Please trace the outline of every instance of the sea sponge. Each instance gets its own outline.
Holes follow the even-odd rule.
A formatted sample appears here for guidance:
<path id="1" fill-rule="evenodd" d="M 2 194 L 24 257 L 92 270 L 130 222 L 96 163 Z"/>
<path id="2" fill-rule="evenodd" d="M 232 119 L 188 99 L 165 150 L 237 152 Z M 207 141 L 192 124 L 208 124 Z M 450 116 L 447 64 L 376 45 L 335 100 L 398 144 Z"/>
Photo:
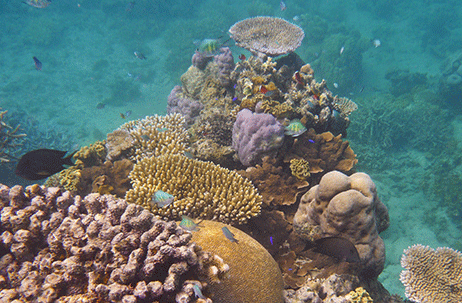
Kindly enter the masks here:
<path id="1" fill-rule="evenodd" d="M 338 236 L 347 239 L 353 243 L 358 251 L 362 266 L 362 275 L 371 278 L 377 277 L 384 268 L 385 258 L 385 249 L 383 241 L 378 234 L 389 226 L 388 210 L 378 197 L 375 185 L 369 176 L 364 173 L 356 173 L 349 176 L 337 171 L 332 171 L 323 176 L 319 184 L 311 188 L 301 199 L 299 207 L 293 219 L 294 229 L 302 236 L 313 229 L 313 226 L 319 226 L 320 230 L 318 237 Z"/>
<path id="2" fill-rule="evenodd" d="M 462 253 L 447 247 L 440 247 L 435 250 L 427 246 L 418 244 L 412 246 L 405 250 L 401 260 L 401 266 L 406 269 L 400 273 L 400 281 L 404 284 L 406 297 L 413 301 L 418 303 L 429 302 L 462 302 Z"/>
<path id="3" fill-rule="evenodd" d="M 268 252 L 256 241 L 251 237 L 237 228 L 218 222 L 205 220 L 200 223 L 200 230 L 193 233 L 192 241 L 196 243 L 204 250 L 220 256 L 229 267 L 228 273 L 222 278 L 220 283 L 210 283 L 207 288 L 205 294 L 212 299 L 214 303 L 253 303 L 260 302 L 283 303 L 283 282 L 281 273 L 277 264 Z M 234 235 L 234 237 L 239 243 L 232 242 L 224 236 L 222 229 L 225 225 Z"/>
<path id="4" fill-rule="evenodd" d="M 157 156 L 164 154 L 179 154 L 186 151 L 186 143 L 189 138 L 189 136 L 185 128 L 185 118 L 181 115 L 177 113 L 162 116 L 156 115 L 152 116 L 148 116 L 143 119 L 129 121 L 118 128 L 129 132 L 135 143 L 131 153 L 131 159 L 137 161 L 146 157 Z"/>
<path id="5" fill-rule="evenodd" d="M 135 165 L 129 176 L 131 180 L 133 189 L 127 191 L 126 201 L 141 205 L 155 214 L 168 218 L 178 218 L 182 215 L 222 221 L 223 222 L 246 223 L 249 218 L 259 215 L 262 199 L 250 181 L 244 178 L 235 172 L 209 162 L 192 159 L 181 155 L 174 155 L 166 154 L 159 157 L 144 158 Z M 175 197 L 174 202 L 160 209 L 152 200 L 153 194 L 159 190 L 169 193 Z"/>

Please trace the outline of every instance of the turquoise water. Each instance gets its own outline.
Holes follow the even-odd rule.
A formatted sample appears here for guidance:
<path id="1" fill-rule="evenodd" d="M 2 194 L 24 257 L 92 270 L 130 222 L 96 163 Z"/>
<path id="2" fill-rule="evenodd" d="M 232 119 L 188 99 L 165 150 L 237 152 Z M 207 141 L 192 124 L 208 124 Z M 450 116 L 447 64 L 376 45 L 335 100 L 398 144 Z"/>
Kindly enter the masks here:
<path id="1" fill-rule="evenodd" d="M 46 8 L 35 8 L 18 1 L 4 1 L 0 2 L 0 68 L 0 107 L 9 111 L 11 121 L 20 123 L 29 134 L 27 144 L 31 149 L 41 147 L 70 149 L 104 139 L 107 134 L 126 121 L 120 114 L 131 113 L 128 119 L 137 119 L 149 115 L 166 113 L 167 96 L 190 65 L 195 48 L 194 40 L 227 37 L 227 30 L 234 23 L 250 16 L 265 15 L 282 17 L 302 27 L 307 35 L 297 52 L 304 61 L 311 64 L 318 79 L 325 78 L 334 93 L 351 98 L 359 105 L 358 111 L 352 114 L 348 138 L 359 160 L 358 170 L 370 174 L 378 187 L 379 196 L 389 209 L 392 224 L 382 235 L 386 243 L 387 263 L 380 279 L 391 293 L 403 294 L 403 288 L 397 277 L 401 270 L 399 259 L 404 249 L 416 242 L 433 247 L 446 246 L 461 250 L 462 194 L 462 170 L 460 154 L 462 135 L 461 87 L 456 82 L 457 71 L 451 71 L 454 81 L 448 86 L 448 69 L 458 62 L 462 44 L 461 7 L 458 1 L 401 1 L 391 0 L 369 1 L 362 0 L 286 1 L 287 9 L 281 12 L 278 1 L 177 1 L 173 3 L 136 0 L 133 5 L 128 1 L 54 1 Z M 3 168 L 0 182 L 10 184 L 19 183 Z M 41 71 L 35 69 L 33 56 L 43 63 Z M 244 52 L 229 42 L 234 55 Z M 144 53 L 145 60 L 135 57 L 134 52 Z"/>

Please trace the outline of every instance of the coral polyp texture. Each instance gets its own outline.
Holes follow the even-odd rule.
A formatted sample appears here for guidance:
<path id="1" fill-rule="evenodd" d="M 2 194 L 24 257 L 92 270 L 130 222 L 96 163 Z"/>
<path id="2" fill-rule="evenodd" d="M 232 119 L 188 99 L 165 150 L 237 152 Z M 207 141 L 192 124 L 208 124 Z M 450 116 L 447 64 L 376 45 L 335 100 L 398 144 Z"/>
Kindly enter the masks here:
<path id="1" fill-rule="evenodd" d="M 262 157 L 276 150 L 282 145 L 284 138 L 284 128 L 282 124 L 277 121 L 275 117 L 269 114 L 259 113 L 254 113 L 247 109 L 243 109 L 238 114 L 233 128 L 232 137 L 233 138 L 232 145 L 236 152 L 241 163 L 246 166 L 250 166 L 260 161 Z"/>
<path id="2" fill-rule="evenodd" d="M 401 265 L 405 270 L 401 272 L 400 279 L 405 287 L 405 293 L 407 297 L 414 302 L 421 303 L 429 303 L 446 302 L 451 303 L 462 302 L 462 253 L 447 247 L 440 247 L 435 250 L 427 246 L 418 244 L 412 246 L 405 250 L 401 260 Z"/>
<path id="3" fill-rule="evenodd" d="M 311 188 L 301 199 L 299 207 L 293 219 L 294 228 L 300 235 L 312 240 L 316 238 L 337 236 L 347 239 L 354 244 L 359 254 L 362 266 L 362 274 L 369 278 L 377 277 L 384 268 L 385 258 L 385 247 L 383 241 L 378 234 L 389 226 L 388 210 L 378 197 L 375 185 L 369 176 L 364 173 L 358 173 L 348 176 L 337 171 L 332 171 L 322 177 L 319 184 Z M 318 235 L 311 235 L 313 229 L 319 229 Z"/>
<path id="4" fill-rule="evenodd" d="M 24 189 L 20 186 L 9 188 L 0 184 L 1 224 L 0 295 L 2 302 L 11 302 L 16 299 L 20 302 L 192 302 L 196 297 L 194 288 L 202 289 L 206 284 L 201 282 L 213 278 L 219 279 L 228 268 L 219 257 L 202 251 L 191 239 L 191 234 L 178 227 L 175 222 L 164 222 L 142 207 L 108 195 L 91 194 L 83 198 L 71 196 L 69 192 L 62 192 L 57 188 L 49 188 L 33 185 Z"/>
<path id="5" fill-rule="evenodd" d="M 189 137 L 185 125 L 186 122 L 184 116 L 178 113 L 173 113 L 165 116 L 153 115 L 155 116 L 148 116 L 143 119 L 130 121 L 122 125 L 119 129 L 128 131 L 134 141 L 130 156 L 132 160 L 138 161 L 144 158 L 154 156 L 159 156 L 165 154 L 179 154 L 186 151 L 186 143 Z"/>
<path id="6" fill-rule="evenodd" d="M 200 223 L 201 227 L 198 232 L 194 232 L 192 240 L 206 251 L 220 256 L 229 267 L 227 274 L 221 279 L 220 283 L 211 283 L 207 289 L 210 290 L 210 296 L 214 303 L 253 303 L 260 302 L 283 303 L 283 282 L 281 273 L 276 262 L 264 247 L 250 236 L 237 228 L 218 222 L 205 220 Z M 223 233 L 222 228 L 227 227 L 233 234 L 238 243 L 230 241 Z"/>
<path id="7" fill-rule="evenodd" d="M 180 155 L 172 155 L 168 154 L 159 157 L 144 158 L 135 165 L 129 176 L 131 180 L 133 188 L 128 191 L 126 197 L 127 201 L 141 205 L 156 214 L 166 218 L 177 219 L 183 214 L 194 218 L 198 217 L 206 219 L 217 220 L 227 223 L 233 222 L 241 224 L 260 213 L 262 199 L 250 181 L 244 178 L 235 172 L 212 163 L 193 159 Z M 174 201 L 169 205 L 162 207 L 153 202 L 153 195 L 160 190 L 174 196 Z"/>
<path id="8" fill-rule="evenodd" d="M 234 39 L 237 45 L 246 49 L 254 53 L 262 53 L 274 57 L 292 52 L 300 46 L 305 35 L 301 28 L 281 18 L 261 16 L 245 19 L 234 24 L 229 30 L 232 39 Z"/>

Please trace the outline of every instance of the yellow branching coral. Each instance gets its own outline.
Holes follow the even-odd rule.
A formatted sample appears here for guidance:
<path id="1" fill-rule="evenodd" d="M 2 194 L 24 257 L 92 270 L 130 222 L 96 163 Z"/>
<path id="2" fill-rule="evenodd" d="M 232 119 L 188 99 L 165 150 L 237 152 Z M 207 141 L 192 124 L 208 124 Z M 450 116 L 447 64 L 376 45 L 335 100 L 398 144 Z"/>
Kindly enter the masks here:
<path id="1" fill-rule="evenodd" d="M 144 158 L 153 156 L 156 157 L 165 154 L 180 154 L 187 150 L 186 143 L 189 137 L 184 125 L 185 125 L 185 118 L 181 115 L 176 113 L 163 116 L 148 116 L 143 119 L 131 121 L 124 124 L 119 128 L 128 131 L 135 142 L 131 158 L 134 160 L 138 161 Z"/>
<path id="2" fill-rule="evenodd" d="M 347 294 L 345 298 L 350 302 L 355 303 L 373 303 L 373 299 L 372 299 L 367 291 L 362 287 L 359 287 L 352 291 L 348 294 Z"/>
<path id="3" fill-rule="evenodd" d="M 126 197 L 127 202 L 139 204 L 157 214 L 163 217 L 173 219 L 178 218 L 183 215 L 221 221 L 227 223 L 233 222 L 244 223 L 250 218 L 260 213 L 262 198 L 249 180 L 244 178 L 235 172 L 212 163 L 191 159 L 181 155 L 166 154 L 159 157 L 144 158 L 135 165 L 129 176 L 131 180 L 133 188 L 127 192 Z M 160 208 L 152 201 L 152 197 L 159 189 L 174 196 L 174 202 L 167 206 Z"/>
<path id="4" fill-rule="evenodd" d="M 286 118 L 293 115 L 294 114 L 294 110 L 291 104 L 287 103 L 289 102 L 279 103 L 278 101 L 272 100 L 263 100 L 261 104 L 261 109 L 262 109 L 264 113 L 269 113 L 278 118 Z"/>
<path id="5" fill-rule="evenodd" d="M 406 269 L 400 273 L 400 279 L 405 287 L 405 294 L 411 300 L 418 303 L 425 302 L 462 302 L 462 253 L 447 247 L 440 247 L 435 250 L 427 246 L 417 244 L 405 250 L 401 260 L 401 266 Z"/>
<path id="6" fill-rule="evenodd" d="M 301 181 L 307 180 L 310 176 L 310 167 L 309 162 L 303 159 L 297 159 L 295 158 L 290 160 L 290 168 L 293 176 L 294 176 Z"/>

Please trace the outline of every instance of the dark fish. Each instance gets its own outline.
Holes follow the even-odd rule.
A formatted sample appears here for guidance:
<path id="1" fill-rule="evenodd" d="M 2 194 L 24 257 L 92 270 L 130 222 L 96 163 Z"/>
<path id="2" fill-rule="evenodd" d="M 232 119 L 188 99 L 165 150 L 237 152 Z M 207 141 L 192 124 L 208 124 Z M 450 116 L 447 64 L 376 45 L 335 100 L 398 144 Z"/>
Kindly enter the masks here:
<path id="1" fill-rule="evenodd" d="M 234 234 L 226 227 L 224 227 L 223 226 L 222 231 L 226 238 L 232 242 L 238 243 L 239 242 L 236 238 L 235 240 Z"/>
<path id="2" fill-rule="evenodd" d="M 38 70 L 41 70 L 42 68 L 42 64 L 37 57 L 34 56 L 33 59 L 35 64 L 35 68 Z"/>
<path id="3" fill-rule="evenodd" d="M 98 103 L 96 106 L 97 109 L 103 109 L 104 108 L 106 104 L 104 103 Z"/>
<path id="4" fill-rule="evenodd" d="M 338 237 L 325 237 L 327 238 L 322 238 L 315 241 L 315 247 L 314 251 L 319 253 L 324 254 L 337 259 L 340 261 L 345 261 L 351 263 L 360 263 L 360 258 L 358 252 L 356 248 L 352 242 L 344 238 Z"/>
<path id="5" fill-rule="evenodd" d="M 75 151 L 66 157 L 67 152 L 63 151 L 48 149 L 39 149 L 37 150 L 31 151 L 22 156 L 17 165 L 15 171 L 16 175 L 29 180 L 40 180 L 48 177 L 65 169 L 64 165 L 73 166 L 72 158 L 75 153 Z"/>

